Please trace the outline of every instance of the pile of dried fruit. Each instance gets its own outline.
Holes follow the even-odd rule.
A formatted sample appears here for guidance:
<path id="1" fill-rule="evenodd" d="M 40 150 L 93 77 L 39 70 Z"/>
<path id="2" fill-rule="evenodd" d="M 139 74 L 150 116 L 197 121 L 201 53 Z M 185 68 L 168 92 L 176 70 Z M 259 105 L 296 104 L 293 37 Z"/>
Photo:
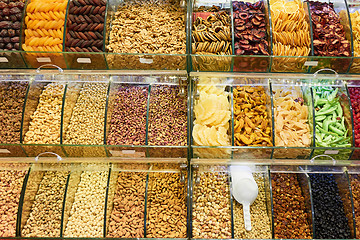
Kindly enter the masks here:
<path id="1" fill-rule="evenodd" d="M 254 87 L 246 86 L 244 87 L 237 87 L 234 91 L 234 126 L 235 146 L 273 146 L 272 141 L 270 120 L 271 116 L 269 116 L 267 106 L 270 97 L 267 95 L 263 86 Z"/>

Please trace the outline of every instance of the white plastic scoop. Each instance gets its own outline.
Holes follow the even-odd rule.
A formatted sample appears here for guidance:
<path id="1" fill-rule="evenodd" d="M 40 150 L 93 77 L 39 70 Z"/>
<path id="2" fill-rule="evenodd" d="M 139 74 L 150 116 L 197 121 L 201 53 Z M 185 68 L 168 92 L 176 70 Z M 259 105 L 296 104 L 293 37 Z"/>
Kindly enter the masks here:
<path id="1" fill-rule="evenodd" d="M 233 195 L 236 201 L 243 205 L 243 211 L 245 227 L 246 231 L 251 231 L 252 227 L 251 226 L 250 205 L 256 200 L 258 193 L 258 187 L 253 177 L 252 172 L 250 168 L 246 166 L 231 166 L 230 168 L 233 186 Z"/>

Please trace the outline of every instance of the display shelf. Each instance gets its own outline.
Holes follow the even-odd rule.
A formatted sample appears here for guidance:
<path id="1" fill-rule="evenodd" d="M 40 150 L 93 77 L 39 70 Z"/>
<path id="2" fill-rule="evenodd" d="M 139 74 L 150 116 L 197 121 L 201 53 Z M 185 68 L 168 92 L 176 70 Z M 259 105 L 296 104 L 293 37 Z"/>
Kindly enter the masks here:
<path id="1" fill-rule="evenodd" d="M 191 159 L 189 166 L 186 159 L 168 159 L 163 161 L 155 158 L 146 160 L 142 159 L 126 160 L 119 158 L 88 158 L 86 164 L 80 158 L 62 158 L 60 162 L 51 157 L 43 157 L 37 162 L 32 158 L 17 158 L 18 164 L 9 164 L 14 158 L 2 158 L 1 174 L 10 178 L 17 171 L 24 173 L 20 178 L 19 187 L 19 202 L 14 204 L 18 207 L 19 214 L 15 218 L 17 231 L 2 233 L 3 238 L 12 239 L 16 237 L 35 239 L 46 239 L 50 238 L 69 239 L 76 237 L 85 237 L 93 239 L 117 238 L 238 239 L 299 239 L 316 239 L 323 236 L 336 237 L 340 239 L 349 239 L 356 238 L 358 230 L 358 189 L 356 184 L 359 174 L 358 162 L 352 162 L 320 160 L 308 161 L 292 159 L 269 163 L 266 159 L 236 161 L 225 159 Z M 233 166 L 250 166 L 259 188 L 258 198 L 250 207 L 252 227 L 251 232 L 245 231 L 241 206 L 232 196 L 235 187 L 230 169 Z M 330 232 L 326 225 L 335 224 Z M 158 231 L 166 225 L 168 231 Z M 285 216 L 287 224 L 282 226 Z M 327 187 L 321 187 L 325 180 Z M 83 224 L 90 221 L 93 225 Z M 330 220 L 323 221 L 324 216 Z M 344 224 L 339 229 L 338 224 Z"/>
<path id="2" fill-rule="evenodd" d="M 192 157 L 207 158 L 253 159 L 262 158 L 274 159 L 287 158 L 293 158 L 310 159 L 325 154 L 329 154 L 336 159 L 356 159 L 358 150 L 354 140 L 353 111 L 347 91 L 347 86 L 357 86 L 357 81 L 330 75 L 303 75 L 294 77 L 290 74 L 284 75 L 258 75 L 191 73 L 192 88 L 191 129 L 192 137 L 191 141 Z M 333 92 L 331 99 L 326 96 L 321 101 L 321 91 Z M 219 108 L 221 102 L 215 103 L 218 96 L 222 96 L 226 108 Z M 335 127 L 335 123 L 342 130 L 337 133 L 332 132 Z M 209 105 L 208 98 L 212 99 L 213 106 Z M 226 119 L 219 123 L 220 119 Z M 330 111 L 328 116 L 326 110 Z"/>
<path id="3" fill-rule="evenodd" d="M 254 32 L 251 24 L 249 34 L 241 33 L 243 26 L 239 14 L 240 3 L 229 1 L 195 1 L 191 2 L 179 1 L 169 15 L 179 16 L 173 23 L 181 19 L 183 25 L 180 30 L 172 34 L 183 42 L 173 43 L 174 39 L 163 37 L 160 43 L 148 39 L 141 48 L 137 41 L 142 41 L 137 28 L 141 28 L 140 23 L 146 22 L 148 18 L 139 19 L 135 22 L 122 18 L 125 12 L 138 11 L 127 8 L 131 2 L 109 1 L 102 1 L 92 4 L 70 0 L 67 4 L 63 18 L 64 26 L 59 29 L 63 34 L 53 32 L 49 37 L 59 37 L 58 50 L 47 48 L 38 48 L 33 41 L 29 47 L 30 37 L 42 37 L 40 33 L 31 30 L 32 22 L 28 27 L 29 19 L 36 22 L 37 16 L 31 8 L 26 10 L 31 1 L 26 2 L 20 28 L 21 36 L 19 49 L 5 50 L 0 51 L 0 68 L 37 68 L 45 63 L 56 64 L 65 69 L 134 70 L 146 69 L 151 70 L 221 71 L 230 72 L 280 72 L 313 73 L 319 69 L 327 67 L 335 69 L 340 73 L 359 73 L 357 64 L 359 60 L 358 51 L 358 39 L 356 14 L 357 6 L 344 0 L 328 1 L 321 2 L 324 6 L 333 4 L 334 8 L 333 17 L 329 21 L 336 24 L 339 37 L 334 38 L 331 32 L 325 43 L 316 36 L 326 34 L 317 31 L 330 31 L 326 26 L 318 27 L 314 21 L 318 17 L 310 5 L 320 6 L 320 2 L 313 3 L 291 1 L 277 2 L 260 1 L 251 12 L 248 6 L 240 12 L 247 15 L 245 22 L 256 15 L 255 22 L 259 19 L 264 22 L 256 26 L 262 26 Z M 196 25 L 203 26 L 209 16 L 217 16 L 222 10 L 226 16 L 228 29 L 222 30 L 224 24 L 219 22 L 217 29 L 200 30 L 199 34 L 195 29 Z M 139 35 L 133 45 L 124 49 L 115 50 L 116 46 L 127 46 L 129 42 L 118 36 L 116 32 L 119 21 L 123 21 L 129 31 Z M 296 27 L 298 23 L 291 20 L 300 16 L 303 26 L 299 26 L 298 32 L 303 32 L 301 36 L 293 35 L 291 28 L 285 28 L 284 33 L 278 34 L 283 17 Z M 59 25 L 60 18 L 52 19 L 41 19 L 41 24 L 47 24 L 52 21 Z M 83 18 L 82 11 L 86 12 L 89 7 L 92 18 Z M 157 3 L 153 7 L 167 11 L 167 4 L 161 5 Z M 212 40 L 208 37 L 203 37 L 204 32 L 215 34 Z M 288 44 L 289 39 L 297 39 L 298 44 Z M 4 31 L 1 44 L 8 38 Z M 224 39 L 217 35 L 223 30 Z M 208 28 L 216 20 L 211 18 Z M 45 37 L 45 31 L 38 29 Z M 121 44 L 116 45 L 115 37 Z M 321 50 L 324 44 L 329 47 Z M 241 34 L 249 38 L 244 40 Z M 163 26 L 159 21 L 160 31 Z M 169 27 L 173 30 L 178 25 Z M 152 45 L 156 45 L 155 49 L 151 50 Z M 265 53 L 260 52 L 260 45 Z M 139 0 L 137 4 L 144 4 Z M 262 13 L 255 13 L 258 9 Z M 317 52 L 318 47 L 322 53 Z M 90 47 L 96 47 L 96 51 Z M 206 8 L 213 12 L 208 12 Z"/>
<path id="4" fill-rule="evenodd" d="M 86 157 L 101 156 L 148 157 L 188 157 L 188 109 L 189 105 L 188 88 L 186 72 L 173 71 L 175 72 L 130 72 L 119 74 L 81 72 L 69 74 L 52 74 L 17 75 L 17 81 L 8 81 L 13 78 L 4 76 L 2 83 L 15 87 L 22 82 L 27 85 L 26 96 L 23 106 L 17 109 L 17 114 L 22 116 L 23 121 L 14 121 L 12 128 L 21 126 L 21 140 L 7 137 L 2 140 L 2 156 L 36 156 L 43 152 L 53 152 L 62 156 L 77 157 L 82 156 Z M 141 120 L 141 132 L 136 131 L 139 125 L 133 123 L 131 119 L 138 117 L 136 110 L 138 106 L 133 106 L 131 99 L 124 102 L 118 98 L 122 96 L 121 89 L 127 89 L 128 97 L 135 97 L 136 93 L 132 87 L 140 87 L 145 86 L 147 91 L 143 92 L 143 106 Z M 3 115 L 7 114 L 8 108 L 12 109 L 12 105 L 5 105 Z M 2 100 L 4 104 L 14 100 L 6 98 Z M 122 133 L 129 130 L 133 131 L 131 135 Z M 135 139 L 141 134 L 142 141 Z M 124 113 L 128 115 L 126 119 L 122 117 Z M 172 122 L 171 126 L 166 122 Z M 119 126 L 125 129 L 120 130 Z"/>

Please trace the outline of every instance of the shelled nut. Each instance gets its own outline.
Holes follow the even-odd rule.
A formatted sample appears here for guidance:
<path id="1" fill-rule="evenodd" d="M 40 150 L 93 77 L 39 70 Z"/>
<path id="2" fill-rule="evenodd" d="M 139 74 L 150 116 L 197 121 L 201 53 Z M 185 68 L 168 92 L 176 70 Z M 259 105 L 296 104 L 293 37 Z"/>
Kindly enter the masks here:
<path id="1" fill-rule="evenodd" d="M 228 175 L 222 172 L 202 172 L 198 174 L 201 183 L 194 185 L 193 202 L 193 213 L 192 217 L 193 227 L 192 232 L 193 238 L 210 238 L 214 239 L 225 238 L 231 238 L 231 217 L 230 194 Z"/>
<path id="2" fill-rule="evenodd" d="M 180 8 L 180 1 L 167 0 L 155 1 L 156 0 L 145 1 L 136 0 L 129 3 L 125 2 L 119 6 L 115 15 L 110 32 L 110 39 L 107 48 L 108 52 L 123 53 L 147 53 L 170 54 L 186 54 L 186 26 L 185 22 L 186 12 Z"/>
<path id="3" fill-rule="evenodd" d="M 23 107 L 25 99 L 26 91 L 28 86 L 28 82 L 1 82 L 0 85 L 0 143 L 20 143 L 20 135 Z"/>
<path id="4" fill-rule="evenodd" d="M 81 178 L 75 194 L 75 198 L 71 208 L 71 211 L 65 228 L 64 237 L 88 237 L 100 238 L 103 237 L 103 232 L 105 203 L 105 199 L 108 176 L 108 171 L 85 171 L 81 173 Z"/>
<path id="5" fill-rule="evenodd" d="M 31 144 L 60 144 L 60 133 L 61 115 L 63 95 L 64 91 L 65 85 L 61 83 L 51 83 L 46 85 L 42 92 L 40 96 L 38 105 L 36 109 L 31 118 L 29 129 L 26 133 L 24 139 L 24 143 Z"/>
<path id="6" fill-rule="evenodd" d="M 46 171 L 41 181 L 33 203 L 29 217 L 22 231 L 22 236 L 27 237 L 60 237 L 60 230 L 61 220 L 66 183 L 69 172 Z M 41 174 L 39 173 L 33 173 L 36 174 Z"/>
<path id="7" fill-rule="evenodd" d="M 250 207 L 252 231 L 246 231 L 245 228 L 243 212 L 243 206 L 235 200 L 234 209 L 234 238 L 253 239 L 272 239 L 272 234 L 270 216 L 268 215 L 266 201 L 266 190 L 264 186 L 264 178 L 261 173 L 254 173 L 254 178 L 258 186 L 258 195 L 254 203 Z"/>
<path id="8" fill-rule="evenodd" d="M 186 189 L 186 185 L 180 181 L 180 173 L 149 173 L 148 201 L 147 210 L 148 214 L 147 218 L 146 237 L 151 238 L 187 238 L 187 224 Z"/>
<path id="9" fill-rule="evenodd" d="M 144 238 L 144 222 L 145 200 L 146 180 L 147 172 L 119 172 L 117 182 L 117 187 L 113 201 L 114 207 L 111 213 L 109 226 L 108 227 L 107 237 L 120 238 Z"/>
<path id="10" fill-rule="evenodd" d="M 16 227 L 18 208 L 19 201 L 24 179 L 27 171 L 13 170 L 0 170 L 0 200 L 1 204 L 0 211 L 1 218 L 0 219 L 0 237 L 16 237 Z"/>
<path id="11" fill-rule="evenodd" d="M 72 111 L 70 122 L 64 132 L 64 144 L 89 144 L 98 145 L 103 144 L 104 132 L 104 121 L 106 100 L 107 90 L 107 83 L 84 83 L 76 102 L 75 106 Z"/>

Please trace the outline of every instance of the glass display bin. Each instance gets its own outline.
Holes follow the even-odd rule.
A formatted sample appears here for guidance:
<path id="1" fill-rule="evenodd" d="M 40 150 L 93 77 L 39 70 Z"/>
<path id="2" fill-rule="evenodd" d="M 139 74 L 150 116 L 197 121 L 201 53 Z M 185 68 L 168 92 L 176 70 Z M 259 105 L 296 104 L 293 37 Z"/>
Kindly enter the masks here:
<path id="1" fill-rule="evenodd" d="M 165 70 L 185 70 L 187 67 L 188 41 L 188 25 L 187 10 L 189 6 L 188 2 L 184 0 L 174 1 L 165 1 L 161 2 L 108 0 L 108 9 L 106 27 L 105 44 L 107 53 L 106 58 L 108 69 Z"/>
<path id="2" fill-rule="evenodd" d="M 193 1 L 190 12 L 190 24 L 191 28 L 189 41 L 191 50 L 191 67 L 192 71 L 231 71 L 233 58 L 231 55 L 233 54 L 233 36 L 232 13 L 232 2 L 230 1 L 217 2 L 207 1 Z"/>
<path id="3" fill-rule="evenodd" d="M 337 160 L 357 159 L 358 155 L 354 155 L 358 150 L 354 140 L 354 134 L 356 130 L 354 119 L 354 103 L 351 107 L 348 91 L 346 85 L 353 86 L 357 81 L 334 75 L 291 75 L 273 74 L 269 75 L 253 74 L 227 74 L 191 73 L 192 94 L 191 99 L 192 108 L 191 113 L 191 141 L 192 157 L 197 158 L 265 159 L 279 159 L 288 158 L 309 159 L 323 155 L 330 155 Z"/>

